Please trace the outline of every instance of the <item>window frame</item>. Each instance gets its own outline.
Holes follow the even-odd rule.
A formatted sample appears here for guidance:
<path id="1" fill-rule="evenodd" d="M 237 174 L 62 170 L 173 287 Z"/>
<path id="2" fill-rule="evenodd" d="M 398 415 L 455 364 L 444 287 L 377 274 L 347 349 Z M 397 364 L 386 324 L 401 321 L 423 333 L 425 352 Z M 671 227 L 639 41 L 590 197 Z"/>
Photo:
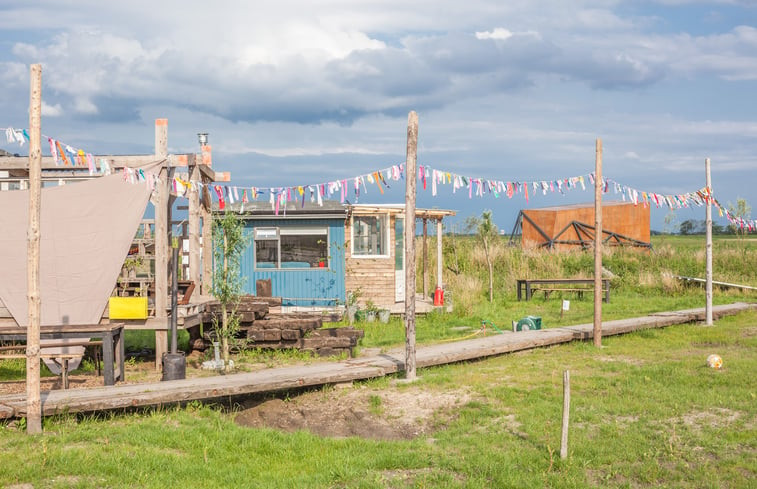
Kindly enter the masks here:
<path id="1" fill-rule="evenodd" d="M 308 271 L 327 271 L 331 270 L 331 251 L 330 230 L 329 226 L 263 226 L 254 228 L 253 235 L 253 271 L 258 272 L 283 271 L 287 272 Z M 310 267 L 292 268 L 282 267 L 281 240 L 281 236 L 324 236 L 326 243 L 326 267 Z M 277 259 L 274 267 L 269 268 L 265 267 L 258 267 L 257 245 L 257 241 L 276 241 Z M 266 233 L 270 233 L 275 230 L 275 236 Z M 265 235 L 259 238 L 259 234 Z"/>
<path id="2" fill-rule="evenodd" d="M 391 231 L 389 228 L 391 221 L 390 213 L 386 212 L 381 213 L 371 214 L 353 214 L 350 218 L 350 252 L 352 257 L 362 259 L 366 258 L 371 259 L 388 259 L 392 256 L 390 247 L 391 243 Z M 355 249 L 355 218 L 368 218 L 373 217 L 380 219 L 382 222 L 382 228 L 384 230 L 383 243 L 383 248 L 386 252 L 383 254 L 364 254 L 360 253 L 356 254 Z"/>

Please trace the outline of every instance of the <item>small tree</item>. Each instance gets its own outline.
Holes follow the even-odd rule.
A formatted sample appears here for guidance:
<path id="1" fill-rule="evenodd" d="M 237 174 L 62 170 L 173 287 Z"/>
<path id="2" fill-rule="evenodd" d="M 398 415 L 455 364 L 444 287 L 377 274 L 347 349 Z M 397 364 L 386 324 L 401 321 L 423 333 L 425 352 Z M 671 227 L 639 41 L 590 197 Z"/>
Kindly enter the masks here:
<path id="1" fill-rule="evenodd" d="M 220 325 L 217 318 L 213 319 L 216 333 L 221 342 L 223 359 L 226 371 L 230 371 L 229 352 L 229 340 L 233 338 L 239 327 L 239 316 L 236 310 L 241 296 L 243 281 L 240 268 L 241 256 L 248 243 L 248 239 L 244 234 L 244 227 L 242 221 L 232 212 L 227 212 L 222 219 L 213 220 L 214 256 L 214 267 L 212 293 L 221 305 L 221 320 Z"/>
<path id="2" fill-rule="evenodd" d="M 492 220 L 492 210 L 487 210 L 482 212 L 481 218 L 473 217 L 469 217 L 466 221 L 466 226 L 470 231 L 474 231 L 484 247 L 485 258 L 487 263 L 489 276 L 489 299 L 491 304 L 493 301 L 493 263 L 492 248 L 494 241 L 498 236 L 498 231 L 496 226 Z"/>
<path id="3" fill-rule="evenodd" d="M 727 206 L 728 210 L 732 217 L 743 220 L 749 220 L 751 217 L 751 207 L 744 198 L 737 198 L 737 202 L 735 206 L 729 202 Z M 744 258 L 746 257 L 746 247 L 744 241 L 745 234 L 747 233 L 747 228 L 745 224 L 736 222 L 738 223 L 730 223 L 729 228 L 737 235 L 738 239 L 739 247 Z"/>

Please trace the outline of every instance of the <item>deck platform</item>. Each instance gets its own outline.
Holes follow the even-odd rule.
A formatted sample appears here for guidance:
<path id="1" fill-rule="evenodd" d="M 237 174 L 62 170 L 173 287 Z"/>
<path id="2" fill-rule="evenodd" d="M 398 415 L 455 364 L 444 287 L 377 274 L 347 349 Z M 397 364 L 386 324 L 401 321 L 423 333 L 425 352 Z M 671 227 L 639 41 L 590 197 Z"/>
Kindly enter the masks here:
<path id="1" fill-rule="evenodd" d="M 257 372 L 160 382 L 120 385 L 87 389 L 55 390 L 41 393 L 43 415 L 48 416 L 60 413 L 87 412 L 143 406 L 153 406 L 188 401 L 285 390 L 294 388 L 338 383 L 380 377 L 404 370 L 404 349 L 384 354 L 342 361 L 262 370 Z M 583 324 L 574 326 L 502 334 L 469 340 L 418 347 L 416 357 L 417 367 L 427 367 L 487 357 L 499 354 L 593 338 L 593 324 Z M 603 322 L 602 336 L 611 336 L 649 328 L 657 328 L 704 320 L 705 308 L 656 313 L 641 317 Z M 25 394 L 0 396 L 0 418 L 24 417 L 26 413 Z M 717 318 L 757 308 L 755 303 L 735 303 L 713 307 L 713 316 Z"/>

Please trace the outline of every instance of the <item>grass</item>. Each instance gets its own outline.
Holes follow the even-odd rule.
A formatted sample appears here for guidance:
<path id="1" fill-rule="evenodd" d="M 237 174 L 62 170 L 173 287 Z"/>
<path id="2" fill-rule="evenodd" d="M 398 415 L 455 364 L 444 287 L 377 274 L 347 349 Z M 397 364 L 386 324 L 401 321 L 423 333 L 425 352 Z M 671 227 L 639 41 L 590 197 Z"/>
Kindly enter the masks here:
<path id="1" fill-rule="evenodd" d="M 473 397 L 434 433 L 409 441 L 373 441 L 361 439 L 323 439 L 306 432 L 288 434 L 266 429 L 241 428 L 233 422 L 233 413 L 217 405 L 194 402 L 187 406 L 92 416 L 63 415 L 45 419 L 43 436 L 28 437 L 17 427 L 0 425 L 0 486 L 25 483 L 38 487 L 162 487 L 180 485 L 191 487 L 317 487 L 354 488 L 413 487 L 473 488 L 504 487 L 750 487 L 757 476 L 757 314 L 752 312 L 722 319 L 713 327 L 686 325 L 605 338 L 601 351 L 581 342 L 511 354 L 483 360 L 419 370 L 421 389 L 455 392 L 463 389 Z M 494 304 L 487 303 L 483 263 L 472 240 L 456 239 L 459 275 L 447 277 L 457 312 L 420 317 L 416 325 L 418 344 L 461 338 L 474 333 L 485 319 L 505 330 L 512 320 L 531 314 L 541 316 L 545 327 L 592 322 L 592 298 L 571 299 L 571 309 L 561 319 L 559 295 L 525 302 L 515 301 L 515 278 L 591 276 L 592 266 L 589 254 L 529 252 L 501 247 L 497 261 Z M 703 277 L 705 271 L 702 237 L 656 237 L 654 254 L 611 250 L 605 257 L 605 266 L 615 274 L 611 302 L 602 306 L 605 321 L 660 311 L 704 306 L 703 287 L 688 287 L 666 277 L 666 273 Z M 757 261 L 757 244 L 717 236 L 715 242 L 715 280 L 757 285 L 757 267 L 744 265 Z M 359 323 L 366 333 L 361 346 L 386 349 L 404 345 L 404 326 L 396 317 L 389 324 Z M 572 390 L 570 457 L 565 461 L 558 459 L 563 370 L 571 370 Z M 239 355 L 242 364 L 264 363 L 268 367 L 314 360 L 295 351 L 272 354 L 252 349 Z M 23 361 L 0 361 L 0 380 L 25 377 Z M 714 302 L 756 301 L 756 294 L 716 289 Z M 132 351 L 152 347 L 152 332 L 129 332 L 126 341 Z M 372 415 L 387 415 L 387 405 L 376 395 L 368 400 Z M 710 352 L 723 356 L 725 367 L 716 371 L 704 366 Z M 365 383 L 385 391 L 395 389 L 385 377 Z"/>
<path id="2" fill-rule="evenodd" d="M 757 474 L 757 397 L 757 313 L 746 313 L 718 321 L 715 327 L 685 325 L 606 338 L 600 351 L 585 343 L 575 343 L 472 362 L 420 370 L 420 387 L 428 390 L 473 392 L 473 399 L 435 433 L 410 441 L 372 441 L 361 439 L 323 439 L 305 432 L 288 434 L 266 429 L 242 428 L 233 423 L 233 412 L 195 402 L 188 406 L 95 417 L 62 416 L 45 420 L 45 434 L 30 438 L 18 430 L 5 427 L 0 442 L 4 462 L 0 466 L 0 484 L 30 483 L 37 487 L 163 487 L 174 484 L 195 487 L 325 487 L 349 488 L 415 487 L 474 488 L 505 487 L 749 487 Z M 570 369 L 572 386 L 570 457 L 565 461 L 558 459 L 563 369 Z M 717 371 L 705 367 L 705 358 L 714 351 L 724 357 L 724 369 Z M 378 415 L 383 408 L 380 399 L 371 399 L 371 409 Z M 391 389 L 384 378 L 367 383 Z"/>

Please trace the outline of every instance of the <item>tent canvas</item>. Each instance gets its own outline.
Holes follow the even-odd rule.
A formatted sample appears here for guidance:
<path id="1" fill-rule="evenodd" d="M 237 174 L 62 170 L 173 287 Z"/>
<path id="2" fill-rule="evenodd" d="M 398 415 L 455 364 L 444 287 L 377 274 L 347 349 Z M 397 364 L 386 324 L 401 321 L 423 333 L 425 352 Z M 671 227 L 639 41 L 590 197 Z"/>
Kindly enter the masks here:
<path id="1" fill-rule="evenodd" d="M 94 324 L 99 323 L 139 223 L 144 213 L 151 191 L 145 183 L 132 184 L 124 180 L 124 176 L 115 174 L 78 183 L 42 189 L 40 233 L 40 271 L 41 325 L 82 324 Z M 27 243 L 29 190 L 0 192 L 0 297 L 19 326 L 28 326 L 27 283 Z"/>

